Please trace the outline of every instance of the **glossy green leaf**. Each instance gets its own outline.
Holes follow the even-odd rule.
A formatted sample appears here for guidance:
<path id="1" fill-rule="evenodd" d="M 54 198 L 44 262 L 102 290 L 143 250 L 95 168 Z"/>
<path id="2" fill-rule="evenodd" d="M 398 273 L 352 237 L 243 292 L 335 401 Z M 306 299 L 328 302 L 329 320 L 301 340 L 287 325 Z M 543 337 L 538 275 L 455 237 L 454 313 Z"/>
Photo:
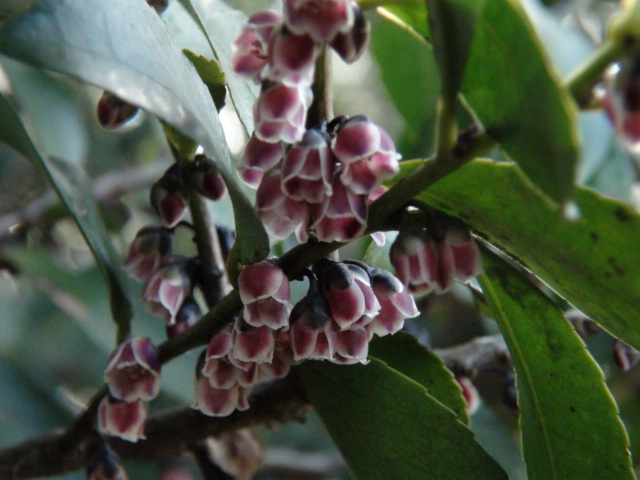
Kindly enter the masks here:
<path id="1" fill-rule="evenodd" d="M 0 53 L 45 69 L 68 74 L 88 83 L 110 91 L 124 100 L 146 110 L 203 146 L 206 153 L 220 166 L 233 202 L 237 230 L 244 233 L 238 237 L 240 258 L 243 263 L 252 263 L 265 257 L 269 252 L 268 236 L 238 184 L 231 170 L 230 154 L 216 110 L 210 95 L 192 65 L 175 44 L 166 26 L 144 0 L 114 0 L 107 3 L 99 0 L 71 0 L 64 2 L 53 0 L 41 0 L 31 9 L 0 27 Z"/>
<path id="2" fill-rule="evenodd" d="M 447 369 L 440 357 L 420 345 L 414 336 L 401 332 L 395 334 L 383 337 L 377 337 L 370 343 L 369 352 L 371 356 L 384 362 L 390 367 L 400 372 L 426 388 L 430 395 L 455 412 L 460 420 L 469 425 L 469 418 L 461 389 L 450 370 Z"/>
<path id="3" fill-rule="evenodd" d="M 478 445 L 471 431 L 462 423 L 457 420 L 455 414 L 426 392 L 423 386 L 373 358 L 367 366 L 359 365 L 348 366 L 331 364 L 327 362 L 306 362 L 298 368 L 304 380 L 312 402 L 347 462 L 354 478 L 365 480 L 423 480 L 447 478 L 448 480 L 503 479 L 506 475 L 493 459 Z"/>
<path id="4" fill-rule="evenodd" d="M 629 441 L 619 416 L 615 402 L 605 385 L 602 372 L 575 331 L 552 302 L 519 273 L 491 253 L 483 256 L 485 271 L 480 282 L 494 316 L 507 343 L 516 371 L 524 456 L 529 480 L 634 479 L 629 451 Z"/>
<path id="5" fill-rule="evenodd" d="M 485 0 L 481 5 L 461 90 L 466 102 L 492 137 L 497 140 L 510 158 L 517 162 L 528 177 L 550 198 L 561 204 L 571 198 L 578 155 L 577 109 L 549 61 L 534 30 L 520 4 L 515 0 Z M 422 18 L 410 16 L 416 7 L 395 5 L 392 9 L 393 14 L 388 17 L 427 37 Z"/>
<path id="6" fill-rule="evenodd" d="M 121 326 L 121 335 L 126 335 L 129 330 L 129 325 L 132 315 L 132 309 L 119 266 L 119 259 L 102 222 L 90 188 L 90 183 L 84 171 L 78 166 L 57 158 L 48 158 L 41 155 L 26 129 L 7 98 L 0 94 L 0 140 L 11 146 L 35 164 L 42 167 L 60 198 L 75 221 L 91 250 L 102 272 L 108 287 L 112 315 L 116 324 Z"/>
<path id="7" fill-rule="evenodd" d="M 476 160 L 440 181 L 422 193 L 418 198 L 465 221 L 490 241 L 522 260 L 533 272 L 567 300 L 614 335 L 640 350 L 640 333 L 637 328 L 638 310 L 640 303 L 640 256 L 638 252 L 638 240 L 640 236 L 640 215 L 626 204 L 606 198 L 588 189 L 576 188 L 575 201 L 581 217 L 574 221 L 564 220 L 558 207 L 550 204 L 520 172 L 514 165 L 500 164 L 482 160 Z M 403 173 L 417 166 L 418 162 L 403 162 Z"/>
<path id="8" fill-rule="evenodd" d="M 194 66 L 201 79 L 209 90 L 217 110 L 220 111 L 225 104 L 226 90 L 226 78 L 225 74 L 222 70 L 220 63 L 215 60 L 199 55 L 188 49 L 183 49 L 184 53 Z"/>
<path id="9" fill-rule="evenodd" d="M 483 2 L 479 0 L 426 0 L 427 7 L 429 12 L 428 19 L 431 35 L 430 39 L 439 68 L 442 88 L 442 94 L 445 101 L 451 105 L 455 104 L 462 81 L 474 34 L 476 24 L 478 20 L 478 12 Z"/>
<path id="10" fill-rule="evenodd" d="M 223 69 L 227 74 L 227 79 L 231 100 L 247 135 L 251 135 L 253 128 L 253 108 L 258 92 L 258 87 L 242 79 L 233 73 L 230 66 L 231 48 L 232 42 L 246 23 L 247 17 L 242 11 L 232 8 L 225 2 L 221 0 L 180 0 L 180 2 L 198 25 L 205 35 L 215 57 L 220 63 Z"/>
<path id="11" fill-rule="evenodd" d="M 463 90 L 466 99 L 488 132 L 521 167 L 525 174 L 551 198 L 561 204 L 571 198 L 578 155 L 577 110 L 569 94 L 552 68 L 526 15 L 519 3 L 514 0 L 486 0 L 481 9 L 481 14 L 467 67 Z"/>

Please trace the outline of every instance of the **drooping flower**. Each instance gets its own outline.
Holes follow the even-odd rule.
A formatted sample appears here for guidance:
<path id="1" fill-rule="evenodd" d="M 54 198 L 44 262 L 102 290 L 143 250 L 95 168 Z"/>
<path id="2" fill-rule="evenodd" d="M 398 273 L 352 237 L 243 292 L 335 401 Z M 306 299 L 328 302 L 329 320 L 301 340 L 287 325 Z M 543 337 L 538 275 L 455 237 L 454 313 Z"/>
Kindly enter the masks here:
<path id="1" fill-rule="evenodd" d="M 452 252 L 454 260 L 455 278 L 462 282 L 468 281 L 482 273 L 481 255 L 477 244 L 471 235 L 467 226 L 461 221 L 453 217 L 447 217 L 447 230 L 445 238 Z"/>
<path id="2" fill-rule="evenodd" d="M 285 238 L 295 231 L 302 224 L 308 220 L 308 208 L 306 203 L 301 201 L 297 201 L 290 198 L 282 192 L 281 183 L 280 172 L 275 171 L 264 177 L 256 193 L 256 210 L 268 233 L 277 238 Z"/>
<path id="3" fill-rule="evenodd" d="M 248 324 L 255 327 L 266 326 L 275 330 L 288 326 L 288 320 L 291 309 L 289 280 L 283 270 L 270 261 L 262 261 L 257 263 L 243 266 L 238 282 L 240 297 L 245 307 L 243 317 Z"/>
<path id="4" fill-rule="evenodd" d="M 318 292 L 316 287 L 313 292 L 312 290 L 301 300 L 295 305 L 291 313 L 290 320 L 289 339 L 295 362 L 311 357 L 316 352 L 316 347 L 319 335 L 324 334 L 325 327 L 331 322 L 331 312 L 329 304 L 325 298 Z"/>
<path id="5" fill-rule="evenodd" d="M 398 155 L 393 142 L 389 135 L 380 127 L 363 116 L 357 116 L 351 118 L 342 124 L 338 129 L 333 148 L 334 153 L 342 165 L 341 181 L 352 191 L 356 194 L 368 194 L 380 187 L 383 181 L 394 177 L 399 171 Z"/>
<path id="6" fill-rule="evenodd" d="M 145 439 L 144 428 L 148 407 L 146 403 L 140 400 L 131 402 L 126 402 L 111 398 L 108 394 L 100 402 L 98 410 L 98 427 L 101 432 L 106 435 L 115 436 L 134 443 L 141 439 Z"/>
<path id="7" fill-rule="evenodd" d="M 371 268 L 369 272 L 372 282 L 373 290 L 381 306 L 379 313 L 374 317 L 372 322 L 366 328 L 375 335 L 382 336 L 395 333 L 401 330 L 404 324 L 405 318 L 413 318 L 419 315 L 419 311 L 412 296 L 404 288 L 401 282 L 389 272 L 378 268 Z"/>
<path id="8" fill-rule="evenodd" d="M 119 127 L 133 118 L 138 112 L 138 108 L 122 100 L 118 97 L 110 93 L 105 91 L 99 100 L 97 106 L 97 115 L 99 123 L 104 127 L 110 129 Z"/>
<path id="9" fill-rule="evenodd" d="M 248 185 L 255 188 L 259 186 L 266 172 L 278 166 L 283 157 L 283 147 L 280 141 L 273 143 L 264 141 L 260 139 L 253 134 L 247 143 L 238 163 L 237 168 L 240 178 Z"/>
<path id="10" fill-rule="evenodd" d="M 156 397 L 160 389 L 160 376 L 161 366 L 157 347 L 149 340 L 145 338 L 135 337 L 119 344 L 110 356 L 104 375 L 104 380 L 108 385 L 110 393 L 114 398 L 127 402 L 133 402 L 139 400 L 149 401 Z"/>
<path id="11" fill-rule="evenodd" d="M 247 324 L 240 318 L 236 323 L 233 333 L 233 348 L 228 357 L 244 362 L 263 363 L 269 363 L 272 361 L 275 348 L 275 335 L 274 330 L 266 326 L 258 327 L 254 327 Z"/>
<path id="12" fill-rule="evenodd" d="M 312 100 L 313 95 L 311 90 L 308 86 L 300 85 L 292 87 L 279 83 L 264 81 L 262 86 L 260 94 L 254 106 L 255 135 L 263 141 L 275 143 L 281 141 L 292 144 L 300 140 L 304 134 L 307 112 Z"/>
<path id="13" fill-rule="evenodd" d="M 346 32 L 339 32 L 329 44 L 347 64 L 352 64 L 360 58 L 366 49 L 369 42 L 370 34 L 370 27 L 369 23 L 365 18 L 358 3 L 353 2 L 354 14 L 354 22 L 350 30 Z"/>
<path id="14" fill-rule="evenodd" d="M 434 289 L 434 283 L 438 277 L 438 256 L 437 247 L 434 241 L 425 230 L 412 228 L 400 231 L 390 250 L 390 260 L 396 271 L 398 277 L 411 293 L 428 293 Z"/>
<path id="15" fill-rule="evenodd" d="M 290 29 L 296 33 L 310 35 L 315 41 L 319 43 L 332 41 L 339 32 L 348 32 L 353 24 L 354 20 L 353 4 L 351 0 L 285 0 L 283 5 L 285 22 Z"/>
<path id="16" fill-rule="evenodd" d="M 227 190 L 226 185 L 218 169 L 213 162 L 204 155 L 197 155 L 194 159 L 194 166 L 193 181 L 196 188 L 199 193 L 209 199 L 215 201 L 219 200 L 226 194 Z"/>
<path id="17" fill-rule="evenodd" d="M 317 129 L 307 129 L 301 141 L 292 146 L 285 155 L 282 167 L 282 190 L 290 199 L 312 203 L 319 203 L 333 194 L 332 181 L 335 160 L 330 148 L 330 140 L 327 134 Z"/>
<path id="18" fill-rule="evenodd" d="M 178 164 L 175 164 L 169 168 L 159 180 L 152 185 L 150 192 L 150 201 L 151 205 L 158 215 L 164 225 L 171 228 L 176 226 L 182 219 L 186 210 L 187 202 L 181 187 L 180 170 Z"/>
<path id="19" fill-rule="evenodd" d="M 160 267 L 171 250 L 173 235 L 171 230 L 165 227 L 159 226 L 146 226 L 139 230 L 131 244 L 127 258 L 124 264 L 124 269 L 128 271 L 131 276 L 139 281 L 144 281 Z"/>
<path id="20" fill-rule="evenodd" d="M 309 87 L 313 82 L 315 70 L 315 63 L 319 48 L 308 35 L 296 35 L 283 25 L 271 35 L 268 48 L 268 65 L 265 76 L 270 80 L 292 87 L 303 86 Z"/>
<path id="21" fill-rule="evenodd" d="M 221 389 L 212 387 L 207 376 L 197 375 L 195 387 L 195 398 L 192 407 L 209 416 L 227 416 L 237 409 L 245 409 L 249 407 L 247 402 L 248 392 L 243 388 L 236 384 L 231 389 Z"/>
<path id="22" fill-rule="evenodd" d="M 152 314 L 171 321 L 180 309 L 185 299 L 191 296 L 194 284 L 192 277 L 196 265 L 191 260 L 175 255 L 167 258 L 161 267 L 154 272 L 147 280 L 143 288 L 142 300 Z"/>

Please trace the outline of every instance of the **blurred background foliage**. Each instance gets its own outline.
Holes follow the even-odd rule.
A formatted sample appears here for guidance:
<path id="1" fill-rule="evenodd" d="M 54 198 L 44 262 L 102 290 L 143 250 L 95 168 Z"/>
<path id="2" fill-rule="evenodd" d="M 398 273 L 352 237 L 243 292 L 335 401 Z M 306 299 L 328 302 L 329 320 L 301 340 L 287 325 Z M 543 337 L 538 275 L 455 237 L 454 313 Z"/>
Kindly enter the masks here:
<path id="1" fill-rule="evenodd" d="M 6 145 L 0 144 L 0 332 L 0 449 L 67 424 L 102 382 L 103 369 L 115 339 L 104 282 L 79 232 L 57 202 L 40 170 Z M 149 185 L 168 167 L 171 155 L 157 120 L 141 111 L 131 123 L 112 132 L 99 127 L 94 110 L 101 92 L 59 75 L 47 73 L 0 56 L 0 71 L 10 79 L 14 95 L 27 113 L 41 152 L 82 165 L 89 174 L 105 220 L 121 258 L 125 257 L 129 243 L 139 228 L 155 221 L 147 201 Z M 366 114 L 392 134 L 404 159 L 428 157 L 434 147 L 435 108 L 439 87 L 435 61 L 410 34 L 373 11 L 368 14 L 373 26 L 371 45 L 365 59 L 350 67 L 335 61 L 335 114 Z M 590 54 L 602 36 L 603 27 L 616 6 L 614 2 L 591 0 L 522 0 L 556 66 L 565 76 Z M 266 445 L 266 463 L 256 478 L 348 478 L 340 457 L 316 416 L 310 415 L 305 425 L 292 424 L 259 431 Z M 639 207 L 638 162 L 617 142 L 611 125 L 601 111 L 581 113 L 580 124 L 583 144 L 579 183 Z M 472 428 L 483 445 L 515 480 L 526 478 L 518 444 L 516 413 L 503 400 L 512 379 L 509 371 L 486 369 L 475 380 L 484 401 L 472 418 Z M 460 287 L 445 295 L 419 300 L 424 314 L 409 327 L 419 338 L 438 349 L 459 344 L 481 335 L 498 332 L 494 323 L 479 313 L 467 288 Z M 604 371 L 636 450 L 640 445 L 640 371 L 621 373 L 611 359 L 612 339 L 602 332 L 588 341 L 588 347 Z M 151 405 L 152 411 L 192 402 L 193 372 L 198 352 L 191 352 L 164 366 L 162 396 Z M 207 42 L 179 1 L 172 0 L 163 17 L 181 46 L 211 57 Z M 150 316 L 135 300 L 142 286 L 131 281 L 127 286 L 135 304 L 134 333 L 161 342 L 164 338 L 164 323 Z M 210 9 L 220 9 L 239 26 L 249 14 L 278 4 L 267 0 L 212 0 L 207 3 Z M 247 136 L 228 102 L 220 114 L 232 154 L 238 155 Z M 315 477 L 310 465 L 304 477 L 284 467 L 302 451 L 319 470 Z M 209 205 L 214 219 L 225 226 L 233 226 L 229 201 Z M 127 465 L 131 478 L 157 478 L 159 466 Z M 351 246 L 347 255 L 361 257 L 368 246 L 365 242 Z M 273 246 L 276 254 L 293 246 L 291 240 Z M 0 12 L 1 19 L 11 7 L 25 2 L 8 2 Z M 63 478 L 84 478 L 82 471 Z M 462 112 L 460 122 L 470 122 L 470 117 Z"/>

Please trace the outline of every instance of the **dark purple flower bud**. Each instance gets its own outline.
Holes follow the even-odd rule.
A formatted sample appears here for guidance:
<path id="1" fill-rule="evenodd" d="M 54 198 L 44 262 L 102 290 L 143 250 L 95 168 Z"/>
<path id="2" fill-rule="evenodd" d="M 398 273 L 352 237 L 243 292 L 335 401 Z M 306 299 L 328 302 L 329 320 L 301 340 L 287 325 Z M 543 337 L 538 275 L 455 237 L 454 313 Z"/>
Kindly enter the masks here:
<path id="1" fill-rule="evenodd" d="M 398 277 L 411 293 L 427 293 L 433 290 L 438 276 L 438 253 L 436 244 L 430 236 L 423 230 L 408 229 L 400 231 L 390 250 L 390 260 L 396 271 Z"/>
<path id="2" fill-rule="evenodd" d="M 371 287 L 369 277 L 363 269 L 355 265 L 339 263 L 335 263 L 324 271 L 324 287 L 325 297 L 330 307 L 333 320 L 342 331 L 354 328 L 360 328 L 370 322 L 380 312 L 380 305 Z"/>
<path id="3" fill-rule="evenodd" d="M 202 318 L 202 312 L 197 302 L 191 297 L 187 297 L 183 302 L 174 318 L 169 321 L 166 326 L 167 337 L 172 338 L 187 330 L 197 323 Z"/>
<path id="4" fill-rule="evenodd" d="M 258 83 L 262 80 L 262 71 L 267 63 L 267 47 L 269 39 L 274 28 L 280 25 L 282 21 L 281 15 L 272 11 L 263 11 L 255 14 L 250 17 L 247 24 L 241 31 L 232 43 L 231 64 L 232 70 L 237 74 L 243 77 Z"/>
<path id="5" fill-rule="evenodd" d="M 365 18 L 358 3 L 353 3 L 354 13 L 354 22 L 352 28 L 347 32 L 339 32 L 330 44 L 330 45 L 340 56 L 347 64 L 351 64 L 360 58 L 366 49 L 369 42 L 370 34 L 370 27 L 369 23 Z"/>
<path id="6" fill-rule="evenodd" d="M 171 228 L 176 226 L 182 219 L 186 209 L 186 199 L 181 190 L 181 184 L 179 167 L 176 164 L 167 170 L 161 179 L 153 184 L 150 193 L 150 201 L 151 205 L 160 218 L 164 225 Z"/>
<path id="7" fill-rule="evenodd" d="M 268 233 L 277 238 L 286 238 L 292 233 L 302 224 L 307 222 L 308 218 L 308 208 L 305 202 L 295 201 L 284 194 L 281 187 L 281 179 L 280 172 L 273 172 L 265 177 L 264 177 L 256 193 L 256 210 Z"/>
<path id="8" fill-rule="evenodd" d="M 363 116 L 356 116 L 347 121 L 339 128 L 333 147 L 334 153 L 342 165 L 341 181 L 356 194 L 368 194 L 380 187 L 383 181 L 394 177 L 399 171 L 398 155 L 392 140 L 383 129 Z"/>
<path id="9" fill-rule="evenodd" d="M 113 399 L 107 394 L 99 404 L 98 413 L 98 429 L 104 434 L 112 436 L 116 436 L 124 440 L 135 443 L 140 439 L 145 439 L 144 430 L 144 426 L 148 410 L 147 404 L 142 401 L 126 402 Z"/>
<path id="10" fill-rule="evenodd" d="M 173 232 L 169 229 L 159 226 L 147 226 L 139 230 L 130 247 L 128 256 L 124 264 L 124 268 L 133 278 L 143 282 L 161 266 L 171 249 L 173 237 Z"/>
<path id="11" fill-rule="evenodd" d="M 447 232 L 445 238 L 452 252 L 454 258 L 455 276 L 456 279 L 463 282 L 469 281 L 482 273 L 481 255 L 478 247 L 465 224 L 461 221 L 452 217 L 448 217 L 447 222 Z"/>
<path id="12" fill-rule="evenodd" d="M 367 327 L 368 331 L 379 336 L 395 333 L 403 328 L 405 318 L 413 318 L 419 315 L 419 311 L 412 296 L 405 289 L 401 282 L 389 272 L 376 268 L 372 268 L 369 272 L 371 277 L 373 290 L 381 306 L 379 314 L 375 316 L 373 320 Z"/>
<path id="13" fill-rule="evenodd" d="M 198 374 L 196 379 L 195 390 L 195 398 L 191 407 L 198 410 L 202 413 L 209 416 L 227 416 L 237 409 L 242 396 L 244 400 L 246 404 L 246 394 L 241 392 L 243 388 L 236 384 L 231 389 L 221 389 L 212 387 L 208 377 Z"/>
<path id="14" fill-rule="evenodd" d="M 640 352 L 620 340 L 616 340 L 613 349 L 613 357 L 616 365 L 624 371 L 627 371 L 634 367 L 640 360 Z"/>
<path id="15" fill-rule="evenodd" d="M 327 134 L 317 129 L 309 129 L 305 133 L 301 141 L 290 148 L 285 156 L 282 168 L 282 190 L 290 199 L 312 203 L 319 203 L 333 194 L 332 183 L 335 159 L 330 148 L 330 140 Z"/>
<path id="16" fill-rule="evenodd" d="M 300 140 L 304 134 L 307 112 L 313 97 L 311 89 L 306 86 L 301 86 L 290 87 L 279 83 L 263 82 L 262 90 L 254 106 L 255 135 L 263 141 L 275 143 L 281 141 L 292 144 Z"/>
<path id="17" fill-rule="evenodd" d="M 237 166 L 238 172 L 241 179 L 248 185 L 257 189 L 264 176 L 265 172 L 279 165 L 283 157 L 283 149 L 281 141 L 274 143 L 262 141 L 253 134 L 247 143 Z"/>
<path id="18" fill-rule="evenodd" d="M 239 360 L 243 362 L 268 363 L 272 362 L 275 346 L 275 334 L 274 330 L 266 326 L 260 327 L 253 327 L 247 324 L 240 318 L 236 323 L 233 333 L 233 348 L 229 355 L 231 358 Z"/>
<path id="19" fill-rule="evenodd" d="M 284 12 L 285 22 L 290 29 L 298 34 L 309 34 L 317 43 L 330 42 L 340 32 L 348 32 L 352 27 L 354 20 L 353 4 L 351 0 L 284 0 Z"/>
<path id="20" fill-rule="evenodd" d="M 133 118 L 138 112 L 138 108 L 127 103 L 111 93 L 105 91 L 99 100 L 97 106 L 97 117 L 100 124 L 104 127 L 109 129 L 119 127 Z"/>
<path id="21" fill-rule="evenodd" d="M 147 0 L 147 3 L 159 14 L 161 14 L 168 6 L 168 0 Z"/>
<path id="22" fill-rule="evenodd" d="M 266 326 L 274 330 L 288 326 L 289 314 L 291 310 L 289 281 L 284 272 L 276 265 L 268 261 L 264 261 L 249 265 L 244 265 L 238 279 L 240 297 L 245 307 L 243 317 L 248 324 L 257 327 Z"/>
<path id="23" fill-rule="evenodd" d="M 179 256 L 170 256 L 165 261 L 163 265 L 150 276 L 143 287 L 142 300 L 152 314 L 172 321 L 187 297 L 191 296 L 194 284 L 191 278 L 194 273 L 194 262 Z"/>
<path id="24" fill-rule="evenodd" d="M 114 398 L 128 402 L 133 402 L 139 400 L 149 401 L 156 397 L 160 389 L 160 379 L 161 365 L 157 347 L 149 340 L 145 338 L 135 337 L 119 344 L 110 356 L 104 375 L 104 380 L 108 385 L 110 393 Z"/>
<path id="25" fill-rule="evenodd" d="M 297 35 L 291 32 L 285 25 L 270 36 L 268 51 L 268 67 L 265 75 L 268 79 L 291 87 L 304 86 L 309 86 L 313 83 L 315 70 L 315 63 L 319 48 L 308 35 Z"/>
<path id="26" fill-rule="evenodd" d="M 332 184 L 333 195 L 326 198 L 321 204 L 311 204 L 311 215 L 313 222 L 309 228 L 315 231 L 318 240 L 327 242 L 336 241 L 348 241 L 353 240 L 362 234 L 366 227 L 368 208 L 366 196 L 355 194 L 340 181 L 339 175 L 335 173 Z"/>
<path id="27" fill-rule="evenodd" d="M 193 182 L 198 192 L 209 199 L 215 201 L 219 200 L 226 194 L 227 190 L 226 185 L 216 165 L 204 155 L 197 155 L 194 160 L 194 165 Z"/>

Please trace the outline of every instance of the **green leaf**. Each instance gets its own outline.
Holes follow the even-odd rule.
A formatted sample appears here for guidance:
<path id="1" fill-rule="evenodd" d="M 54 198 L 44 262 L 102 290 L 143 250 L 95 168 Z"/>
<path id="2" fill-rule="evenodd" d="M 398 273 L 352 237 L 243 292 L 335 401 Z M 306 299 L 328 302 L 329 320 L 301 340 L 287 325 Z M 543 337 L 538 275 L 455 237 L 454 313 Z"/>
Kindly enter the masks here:
<path id="1" fill-rule="evenodd" d="M 575 221 L 563 220 L 559 207 L 552 205 L 525 179 L 516 166 L 476 160 L 443 179 L 419 195 L 419 199 L 462 219 L 491 242 L 519 258 L 539 277 L 567 300 L 610 332 L 640 350 L 640 332 L 637 325 L 640 298 L 640 257 L 637 246 L 640 235 L 640 216 L 626 204 L 606 198 L 588 189 L 576 188 L 575 201 L 581 217 Z M 416 167 L 422 162 L 402 162 L 403 174 Z"/>
<path id="2" fill-rule="evenodd" d="M 225 2 L 221 0 L 180 0 L 181 4 L 194 20 L 206 37 L 214 56 L 220 63 L 225 72 L 230 72 L 227 76 L 228 86 L 232 102 L 247 135 L 251 135 L 253 128 L 253 108 L 258 92 L 258 87 L 242 79 L 232 72 L 230 64 L 232 42 L 246 23 L 247 17 L 242 11 L 232 8 Z"/>
<path id="3" fill-rule="evenodd" d="M 551 199 L 561 204 L 571 199 L 579 150 L 577 123 L 577 111 L 568 91 L 562 85 L 522 7 L 516 0 L 484 0 L 479 6 L 479 19 L 476 25 L 462 86 L 462 92 L 468 105 L 491 136 L 498 141 L 509 157 L 518 163 L 526 175 Z M 427 38 L 430 34 L 424 27 L 422 18 L 410 15 L 417 7 L 396 5 L 389 9 L 393 14 L 386 17 Z"/>
<path id="4" fill-rule="evenodd" d="M 377 337 L 370 343 L 369 350 L 370 355 L 384 362 L 390 367 L 402 373 L 426 388 L 430 395 L 455 412 L 460 420 L 468 425 L 469 419 L 461 389 L 451 372 L 445 366 L 441 358 L 418 343 L 415 337 L 402 332 L 384 337 Z"/>
<path id="5" fill-rule="evenodd" d="M 203 146 L 205 153 L 219 165 L 233 202 L 236 219 L 240 256 L 241 263 L 252 263 L 265 257 L 269 251 L 268 236 L 231 171 L 230 155 L 222 127 L 210 94 L 192 65 L 175 44 L 165 24 L 143 0 L 114 0 L 107 2 L 96 0 L 40 0 L 30 10 L 0 26 L 0 53 L 45 69 L 67 74 L 111 92 L 129 103 L 146 110 Z"/>
<path id="6" fill-rule="evenodd" d="M 368 365 L 334 365 L 327 362 L 306 362 L 297 368 L 304 380 L 311 399 L 320 416 L 346 460 L 355 478 L 365 480 L 425 480 L 441 478 L 467 480 L 478 479 L 495 480 L 506 478 L 506 474 L 478 444 L 470 430 L 456 419 L 455 414 L 427 393 L 422 386 L 373 358 Z"/>
<path id="7" fill-rule="evenodd" d="M 546 194 L 555 201 L 561 204 L 571 198 L 578 155 L 577 110 L 568 92 L 562 85 L 546 56 L 537 36 L 520 4 L 514 0 L 486 0 L 481 11 L 463 85 L 464 96 L 488 132 L 520 166 L 526 175 Z"/>
<path id="8" fill-rule="evenodd" d="M 218 61 L 199 55 L 188 49 L 183 49 L 184 53 L 194 66 L 201 79 L 208 88 L 218 112 L 220 111 L 225 104 L 226 90 L 226 77 Z"/>
<path id="9" fill-rule="evenodd" d="M 119 267 L 119 259 L 103 224 L 96 204 L 89 186 L 90 182 L 83 170 L 76 165 L 57 158 L 48 158 L 41 155 L 26 129 L 7 98 L 0 93 L 0 140 L 11 146 L 35 164 L 41 166 L 61 200 L 78 226 L 104 276 L 109 292 L 111 310 L 114 321 L 120 326 L 119 337 L 127 336 L 129 329 L 129 325 L 132 315 L 132 308 Z"/>
<path id="10" fill-rule="evenodd" d="M 605 385 L 602 371 L 588 353 L 584 344 L 552 302 L 511 267 L 491 254 L 483 255 L 486 273 L 480 277 L 480 283 L 510 351 L 516 371 L 524 456 L 529 480 L 634 479 L 629 451 L 629 441 L 619 416 L 615 402 Z"/>
<path id="11" fill-rule="evenodd" d="M 426 0 L 429 15 L 428 19 L 433 49 L 439 68 L 444 101 L 451 105 L 455 104 L 462 81 L 474 34 L 475 26 L 478 20 L 478 13 L 482 5 L 480 0 Z"/>

